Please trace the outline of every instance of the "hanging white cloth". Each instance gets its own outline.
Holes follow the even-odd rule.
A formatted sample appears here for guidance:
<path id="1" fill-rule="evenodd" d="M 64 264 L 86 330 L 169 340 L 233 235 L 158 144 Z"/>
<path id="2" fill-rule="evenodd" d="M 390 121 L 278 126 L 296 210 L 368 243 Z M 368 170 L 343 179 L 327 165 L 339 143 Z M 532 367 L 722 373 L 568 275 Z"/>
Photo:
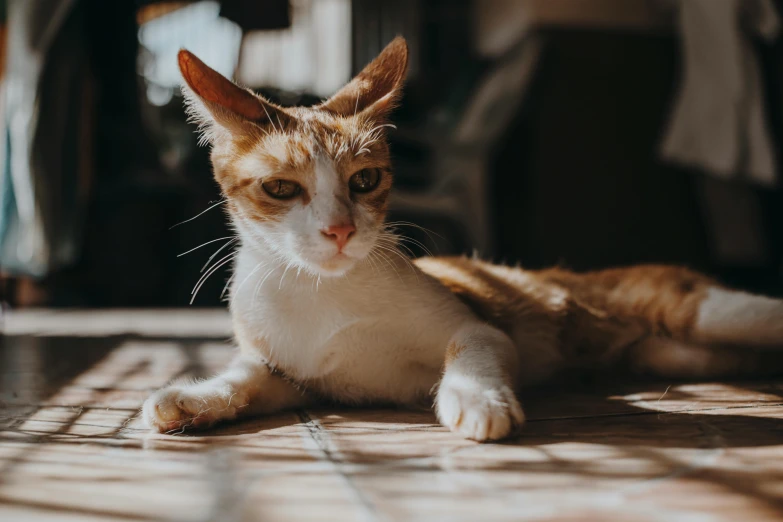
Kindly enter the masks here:
<path id="1" fill-rule="evenodd" d="M 750 40 L 753 32 L 769 41 L 776 37 L 779 31 L 779 18 L 770 0 L 678 0 L 680 33 L 683 55 L 683 81 L 661 149 L 662 157 L 672 162 L 699 169 L 724 179 L 741 177 L 769 187 L 776 182 L 776 159 L 764 115 L 765 109 L 759 64 Z"/>

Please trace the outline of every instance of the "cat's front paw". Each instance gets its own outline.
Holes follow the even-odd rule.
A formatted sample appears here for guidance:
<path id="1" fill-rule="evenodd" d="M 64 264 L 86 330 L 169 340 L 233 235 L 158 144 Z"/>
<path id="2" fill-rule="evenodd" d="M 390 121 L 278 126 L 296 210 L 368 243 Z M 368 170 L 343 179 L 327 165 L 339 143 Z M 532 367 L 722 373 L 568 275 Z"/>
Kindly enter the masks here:
<path id="1" fill-rule="evenodd" d="M 235 416 L 235 409 L 226 403 L 220 395 L 198 393 L 193 390 L 176 386 L 172 386 L 157 391 L 146 400 L 142 408 L 143 416 L 149 427 L 161 433 L 165 433 L 194 428 L 205 428 L 222 419 Z"/>
<path id="2" fill-rule="evenodd" d="M 447 379 L 441 385 L 436 398 L 436 411 L 440 422 L 454 432 L 472 440 L 481 441 L 499 440 L 508 436 L 524 422 L 524 413 L 513 391 L 507 385 L 487 386 L 466 379 L 452 380 Z"/>

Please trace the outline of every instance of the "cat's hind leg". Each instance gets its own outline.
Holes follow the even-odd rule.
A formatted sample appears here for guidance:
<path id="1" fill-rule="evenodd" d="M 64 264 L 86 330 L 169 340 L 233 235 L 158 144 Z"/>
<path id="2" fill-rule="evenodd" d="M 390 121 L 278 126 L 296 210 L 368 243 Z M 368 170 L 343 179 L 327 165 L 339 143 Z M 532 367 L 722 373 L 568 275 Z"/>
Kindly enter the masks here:
<path id="1" fill-rule="evenodd" d="M 435 407 L 440 422 L 453 431 L 467 438 L 479 441 L 503 439 L 524 422 L 524 414 L 514 392 L 518 361 L 518 354 L 512 341 L 506 334 L 486 324 L 470 324 L 462 327 L 452 338 L 447 348 L 444 373 L 438 388 Z"/>
<path id="2" fill-rule="evenodd" d="M 760 351 L 743 348 L 718 345 L 699 344 L 671 338 L 651 336 L 640 341 L 628 349 L 628 360 L 633 373 L 678 379 L 699 379 L 763 375 L 762 359 Z M 771 374 L 774 368 L 767 368 Z"/>
<path id="3" fill-rule="evenodd" d="M 269 413 L 304 405 L 307 399 L 299 389 L 278 375 L 274 375 L 265 363 L 259 358 L 240 354 L 225 371 L 209 379 L 198 382 L 174 383 L 152 394 L 145 402 L 142 409 L 143 417 L 150 428 L 163 433 L 175 432 L 187 429 L 208 427 L 220 421 L 235 419 L 240 416 Z"/>
<path id="4" fill-rule="evenodd" d="M 693 290 L 681 291 L 679 299 L 671 299 L 674 292 L 664 285 L 661 294 L 652 294 L 650 306 L 659 313 L 645 317 L 661 334 L 648 336 L 629 348 L 630 361 L 634 370 L 661 376 L 677 378 L 706 378 L 773 375 L 783 374 L 783 300 L 749 293 L 728 288 L 706 281 L 693 285 Z"/>

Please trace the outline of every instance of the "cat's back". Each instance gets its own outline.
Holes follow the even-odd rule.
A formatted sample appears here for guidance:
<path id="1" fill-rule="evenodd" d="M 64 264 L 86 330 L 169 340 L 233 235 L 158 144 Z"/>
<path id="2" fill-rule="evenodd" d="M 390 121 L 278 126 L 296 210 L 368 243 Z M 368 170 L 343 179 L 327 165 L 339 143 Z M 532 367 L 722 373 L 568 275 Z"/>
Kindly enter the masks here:
<path id="1" fill-rule="evenodd" d="M 569 293 L 564 286 L 553 281 L 542 272 L 532 271 L 521 268 L 494 264 L 468 257 L 422 257 L 414 262 L 423 272 L 436 279 L 470 307 L 481 318 L 502 326 L 523 314 L 534 312 L 549 315 L 561 314 L 565 309 Z"/>

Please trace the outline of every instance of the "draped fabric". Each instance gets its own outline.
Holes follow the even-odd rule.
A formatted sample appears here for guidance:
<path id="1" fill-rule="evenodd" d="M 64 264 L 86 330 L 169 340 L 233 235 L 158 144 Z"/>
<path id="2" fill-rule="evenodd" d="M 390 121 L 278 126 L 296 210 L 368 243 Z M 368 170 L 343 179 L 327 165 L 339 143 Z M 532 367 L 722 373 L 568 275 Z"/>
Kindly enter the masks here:
<path id="1" fill-rule="evenodd" d="M 91 78 L 85 41 L 82 11 L 74 0 L 26 0 L 9 2 L 8 9 L 7 65 L 1 89 L 3 133 L 0 145 L 0 267 L 5 273 L 41 277 L 53 270 L 73 262 L 78 256 L 82 224 L 91 177 Z"/>
<path id="2" fill-rule="evenodd" d="M 683 56 L 683 81 L 661 149 L 662 156 L 667 160 L 697 169 L 723 179 L 744 179 L 763 186 L 776 184 L 776 158 L 765 116 L 766 110 L 763 89 L 762 72 L 753 45 L 756 35 L 769 43 L 779 34 L 780 20 L 770 0 L 679 0 L 679 26 Z"/>

